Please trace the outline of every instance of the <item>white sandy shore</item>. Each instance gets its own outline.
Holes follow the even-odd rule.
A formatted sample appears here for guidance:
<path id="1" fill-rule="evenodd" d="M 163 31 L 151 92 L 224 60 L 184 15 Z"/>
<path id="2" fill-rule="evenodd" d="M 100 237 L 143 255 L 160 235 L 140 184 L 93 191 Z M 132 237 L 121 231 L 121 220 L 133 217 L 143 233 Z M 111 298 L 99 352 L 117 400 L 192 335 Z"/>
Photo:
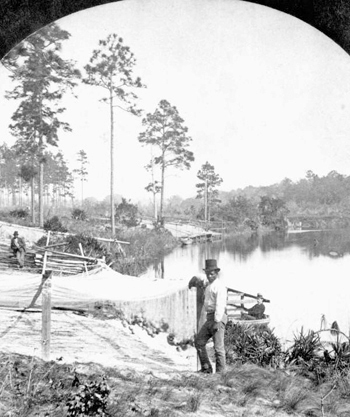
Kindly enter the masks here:
<path id="1" fill-rule="evenodd" d="M 51 354 L 50 359 L 55 360 L 62 357 L 62 362 L 70 364 L 76 362 L 87 363 L 92 362 L 109 367 L 118 367 L 118 369 L 131 369 L 141 372 L 163 372 L 167 373 L 195 371 L 197 366 L 195 351 L 193 347 L 178 351 L 176 347 L 168 344 L 166 333 L 160 333 L 153 338 L 138 326 L 124 327 L 121 321 L 116 319 L 110 320 L 103 320 L 88 316 L 88 317 L 69 312 L 53 311 L 52 316 L 51 343 Z M 6 310 L 0 310 L 0 330 L 1 352 L 16 353 L 41 357 L 41 313 L 22 313 Z"/>

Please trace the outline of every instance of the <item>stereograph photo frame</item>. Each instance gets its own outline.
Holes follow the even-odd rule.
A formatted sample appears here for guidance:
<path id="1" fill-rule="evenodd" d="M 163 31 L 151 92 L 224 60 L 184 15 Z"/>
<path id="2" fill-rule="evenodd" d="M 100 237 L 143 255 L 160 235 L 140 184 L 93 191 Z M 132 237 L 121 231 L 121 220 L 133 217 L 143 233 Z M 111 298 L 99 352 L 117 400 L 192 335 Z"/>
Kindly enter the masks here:
<path id="1" fill-rule="evenodd" d="M 201 164 L 194 165 L 198 175 L 187 173 L 194 159 L 190 151 L 182 154 L 178 162 L 184 174 L 169 174 L 171 204 L 180 205 L 181 191 L 188 200 L 197 193 L 204 202 L 204 225 L 210 217 L 207 181 L 200 176 L 207 169 L 216 175 L 208 161 L 214 160 L 218 188 L 228 194 L 237 189 L 266 187 L 284 182 L 286 188 L 302 178 L 310 182 L 328 177 L 329 182 L 347 178 L 350 152 L 346 133 L 350 127 L 344 116 L 350 107 L 350 59 L 350 8 L 343 1 L 311 0 L 211 1 L 187 0 L 161 0 L 89 1 L 45 0 L 34 2 L 4 0 L 0 6 L 0 59 L 6 57 L 17 44 L 39 29 L 59 20 L 69 32 L 69 19 L 77 24 L 71 31 L 94 28 L 86 41 L 91 50 L 97 45 L 99 29 L 106 36 L 105 26 L 112 27 L 107 11 L 125 8 L 126 21 L 117 20 L 123 29 L 132 21 L 136 26 L 125 35 L 125 42 L 139 42 L 140 59 L 152 86 L 156 84 L 157 72 L 162 75 L 155 99 L 143 92 L 149 118 L 143 113 L 143 135 L 135 128 L 126 129 L 117 119 L 116 127 L 127 140 L 115 142 L 124 154 L 116 159 L 120 177 L 113 190 L 128 197 L 119 201 L 126 209 L 133 210 L 140 187 L 154 209 L 154 219 L 133 225 L 144 229 L 164 226 L 163 207 L 156 206 L 156 196 L 161 196 L 162 184 L 153 180 L 153 151 L 149 152 L 146 128 L 151 126 L 152 110 L 168 111 L 185 118 L 176 125 L 186 139 L 187 130 L 192 139 L 203 139 L 203 146 L 196 144 L 193 155 L 200 155 Z M 310 346 L 320 335 L 325 360 L 332 361 L 327 355 L 331 345 L 349 342 L 350 312 L 330 306 L 329 297 L 334 296 L 339 305 L 346 304 L 345 296 L 349 288 L 345 272 L 350 251 L 350 241 L 347 236 L 347 215 L 341 215 L 339 237 L 328 233 L 325 239 L 316 233 L 309 239 L 303 239 L 303 230 L 332 229 L 337 221 L 328 213 L 316 218 L 306 215 L 284 217 L 282 223 L 274 223 L 277 239 L 256 235 L 249 240 L 238 240 L 216 250 L 215 241 L 222 241 L 224 227 L 217 222 L 212 229 L 189 230 L 182 219 L 176 219 L 168 229 L 180 241 L 173 257 L 154 262 L 141 275 L 137 268 L 127 265 L 117 285 L 109 272 L 99 282 L 90 274 L 91 292 L 81 291 L 90 270 L 95 268 L 94 255 L 88 256 L 80 243 L 79 252 L 70 259 L 57 259 L 71 270 L 81 261 L 82 275 L 72 287 L 66 276 L 57 285 L 61 296 L 70 300 L 66 303 L 60 300 L 58 310 L 62 313 L 74 306 L 74 316 L 64 318 L 60 331 L 79 335 L 72 347 L 76 361 L 89 356 L 89 347 L 84 345 L 82 327 L 88 328 L 96 317 L 101 319 L 101 328 L 90 332 L 96 344 L 91 351 L 91 360 L 106 366 L 120 366 L 121 360 L 113 362 L 103 350 L 105 344 L 125 354 L 135 332 L 139 341 L 126 363 L 138 370 L 149 367 L 157 377 L 163 378 L 168 370 L 178 366 L 179 372 L 197 372 L 201 367 L 190 336 L 198 333 L 205 320 L 204 303 L 205 264 L 220 265 L 219 277 L 231 286 L 228 294 L 230 305 L 226 312 L 233 323 L 241 322 L 245 310 L 259 302 L 264 304 L 265 313 L 258 320 L 250 316 L 251 326 L 264 326 L 270 323 L 270 317 L 279 317 L 279 322 L 271 321 L 287 347 L 292 337 L 304 338 L 302 319 L 308 325 L 320 321 L 316 334 L 310 336 Z M 55 359 L 50 351 L 51 330 L 54 326 L 56 310 L 51 312 L 51 291 L 54 286 L 49 272 L 45 271 L 51 253 L 49 232 L 45 250 L 37 249 L 36 261 L 43 269 L 43 280 L 27 307 L 29 294 L 38 283 L 28 281 L 25 295 L 17 288 L 18 307 L 6 299 L 6 290 L 0 297 L 0 306 L 9 308 L 0 333 L 6 336 L 17 313 L 43 311 L 31 324 L 37 331 L 35 354 L 47 361 Z M 100 158 L 99 167 L 93 167 L 95 179 L 91 188 L 77 190 L 77 200 L 85 194 L 102 200 L 110 191 L 108 166 L 111 156 L 100 156 L 109 151 L 109 136 L 87 122 L 94 120 L 95 110 L 82 107 L 73 112 L 69 122 L 81 118 L 78 133 L 98 137 L 97 143 L 86 142 L 87 155 Z M 169 86 L 176 71 L 184 76 L 186 89 L 172 90 L 174 105 L 181 92 L 192 91 L 179 107 L 179 111 L 161 96 L 161 90 Z M 334 388 L 316 397 L 320 404 L 317 413 L 350 411 L 339 401 L 338 408 L 331 398 Z M 235 83 L 240 101 L 236 100 L 232 106 L 219 101 L 220 97 L 229 102 L 234 95 L 225 61 L 237 67 L 235 75 L 245 81 Z M 204 401 L 199 393 L 179 405 L 181 411 L 197 412 Z M 102 238 L 98 242 L 124 255 L 128 241 Z M 238 53 L 232 57 L 220 55 L 220 48 L 229 48 L 232 34 L 236 35 Z M 102 115 L 103 98 L 96 93 L 96 116 L 105 127 L 111 121 Z M 5 226 L 0 224 L 1 237 L 18 236 L 22 230 L 15 225 Z M 109 396 L 104 380 L 89 385 L 81 380 L 81 386 Z M 147 41 L 160 64 L 152 76 L 151 61 L 146 60 Z M 152 415 L 152 407 L 134 400 L 132 411 Z M 73 42 L 69 53 L 87 58 L 86 45 L 79 51 L 79 42 Z M 254 79 L 258 61 L 262 72 L 269 72 L 271 62 L 276 63 L 276 71 Z M 318 258 L 318 267 L 312 270 L 307 263 L 299 263 L 300 254 L 310 260 Z M 292 410 L 286 399 L 279 398 L 271 407 Z M 154 28 L 145 39 L 137 39 L 138 27 L 145 31 L 147 24 Z M 163 38 L 167 25 L 163 18 L 167 3 L 169 24 L 169 43 Z M 324 185 L 324 205 L 332 197 L 332 185 Z M 278 196 L 264 199 L 261 194 L 261 206 L 279 202 Z M 118 291 L 123 302 L 114 303 L 107 296 Z M 290 238 L 281 237 L 286 223 L 292 231 Z M 242 336 L 232 331 L 228 336 L 233 344 Z M 118 344 L 117 332 L 128 332 L 126 339 Z M 148 84 L 141 74 L 141 80 L 133 80 L 141 89 Z M 239 56 L 256 68 L 240 67 Z M 208 20 L 208 32 L 198 22 L 202 17 Z M 296 73 L 303 80 L 295 88 L 292 84 Z M 285 87 L 285 91 L 274 90 L 274 80 Z M 232 15 L 234 29 L 230 28 L 226 10 Z M 138 298 L 139 314 L 135 314 L 133 301 Z M 216 44 L 209 33 L 216 25 Z M 87 103 L 94 93 L 81 93 Z M 154 359 L 143 352 L 147 347 L 155 355 Z M 69 406 L 72 412 L 80 407 L 72 401 Z M 235 148 L 230 133 L 240 140 Z M 277 132 L 284 132 L 285 138 L 277 141 Z M 336 140 L 333 144 L 332 129 L 337 127 Z M 138 116 L 136 106 L 126 111 Z M 109 318 L 118 318 L 118 325 L 110 324 Z M 211 361 L 215 362 L 214 350 L 210 344 Z M 255 257 L 248 268 L 247 259 L 255 253 Z M 270 150 L 265 166 L 261 161 L 267 154 L 266 149 Z M 209 50 L 214 62 L 205 61 Z M 151 172 L 153 181 L 144 192 Z M 243 375 L 253 385 L 254 376 Z M 198 81 L 202 69 L 208 74 Z M 300 137 L 293 138 L 293 125 Z M 87 313 L 87 305 L 93 310 L 93 317 Z M 85 213 L 76 211 L 77 221 Z M 192 200 L 187 212 L 197 205 Z M 116 201 L 112 198 L 109 205 L 115 208 Z M 110 229 L 115 232 L 114 215 Z M 121 111 L 120 120 L 129 120 Z M 204 182 L 199 187 L 194 182 L 199 179 Z M 252 221 L 244 223 L 255 230 Z M 33 231 L 29 240 L 38 239 Z M 41 296 L 41 307 L 34 307 Z M 102 11 L 93 16 L 94 7 Z M 190 41 L 192 28 L 196 38 Z M 73 382 L 79 384 L 79 372 Z M 301 272 L 305 278 L 292 276 Z M 308 286 L 307 279 L 313 274 L 312 281 Z M 170 330 L 162 339 L 156 337 Z M 176 37 L 181 38 L 181 45 L 175 42 Z M 204 108 L 215 108 L 214 114 Z M 255 404 L 254 412 L 263 406 Z M 295 321 L 288 312 L 296 313 Z M 266 46 L 259 35 L 266 37 Z M 148 4 L 155 6 L 152 14 Z M 254 25 L 260 28 L 254 35 Z M 13 266 L 19 257 L 11 259 Z M 253 54 L 261 56 L 256 62 Z M 267 134 L 276 135 L 272 141 Z M 132 378 L 125 373 L 121 378 Z M 308 53 L 311 63 L 306 64 Z M 324 288 L 318 293 L 317 285 Z"/>

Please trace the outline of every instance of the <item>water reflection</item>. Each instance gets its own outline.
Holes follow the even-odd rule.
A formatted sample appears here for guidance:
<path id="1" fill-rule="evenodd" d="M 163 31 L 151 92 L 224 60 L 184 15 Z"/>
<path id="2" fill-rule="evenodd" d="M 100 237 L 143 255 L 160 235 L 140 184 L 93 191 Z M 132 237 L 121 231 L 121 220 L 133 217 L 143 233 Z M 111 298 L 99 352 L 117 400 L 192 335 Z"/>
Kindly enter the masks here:
<path id="1" fill-rule="evenodd" d="M 160 279 L 164 279 L 165 276 L 164 271 L 164 258 L 161 259 L 156 261 L 153 266 L 154 276 L 155 278 Z"/>
<path id="2" fill-rule="evenodd" d="M 271 319 L 271 325 L 280 337 L 288 339 L 302 327 L 315 330 L 319 329 L 322 315 L 330 322 L 336 320 L 342 330 L 348 333 L 350 326 L 350 304 L 348 298 L 350 259 L 350 230 L 315 231 L 284 233 L 274 233 L 263 235 L 240 236 L 213 243 L 195 244 L 177 248 L 163 259 L 154 264 L 147 272 L 148 276 L 169 279 L 182 279 L 188 281 L 194 275 L 203 270 L 205 258 L 217 258 L 221 277 L 232 288 L 252 294 L 260 292 L 272 302 L 266 306 Z"/>
<path id="3" fill-rule="evenodd" d="M 321 256 L 341 257 L 350 254 L 350 230 L 348 229 L 337 231 L 313 231 L 306 233 L 296 233 L 288 234 L 286 241 L 286 244 L 291 245 L 297 245 L 303 248 L 311 258 Z"/>
<path id="4" fill-rule="evenodd" d="M 263 253 L 286 251 L 287 248 L 298 247 L 311 259 L 316 257 L 325 256 L 333 258 L 339 258 L 350 254 L 350 229 L 343 230 L 309 231 L 275 232 L 262 235 L 254 234 L 247 236 L 243 235 L 226 238 L 218 242 L 208 242 L 200 244 L 189 245 L 177 248 L 169 255 L 154 262 L 153 266 L 147 271 L 146 275 L 151 275 L 157 278 L 164 278 L 173 272 L 171 259 L 182 262 L 186 259 L 198 270 L 202 270 L 204 259 L 211 258 L 219 259 L 222 253 L 229 253 L 234 261 L 247 262 L 257 249 Z"/>
<path id="5" fill-rule="evenodd" d="M 343 229 L 345 230 L 307 231 L 278 232 L 261 235 L 254 234 L 248 237 L 240 236 L 224 240 L 221 246 L 217 245 L 211 252 L 216 255 L 223 250 L 231 253 L 235 256 L 238 256 L 240 260 L 248 260 L 250 255 L 258 248 L 263 252 L 278 251 L 282 251 L 289 247 L 296 246 L 301 247 L 308 255 L 311 258 L 320 256 L 341 257 L 350 253 L 350 229 Z"/>

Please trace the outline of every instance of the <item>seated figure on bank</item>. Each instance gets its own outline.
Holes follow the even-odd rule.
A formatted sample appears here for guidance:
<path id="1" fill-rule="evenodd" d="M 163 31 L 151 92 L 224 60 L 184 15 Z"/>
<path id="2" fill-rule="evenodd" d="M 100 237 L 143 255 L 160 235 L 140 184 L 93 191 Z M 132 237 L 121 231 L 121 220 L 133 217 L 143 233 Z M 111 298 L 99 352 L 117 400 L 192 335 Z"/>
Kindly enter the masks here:
<path id="1" fill-rule="evenodd" d="M 263 298 L 262 294 L 258 293 L 257 296 L 257 302 L 253 307 L 249 308 L 242 307 L 247 312 L 245 313 L 241 312 L 242 319 L 247 320 L 254 320 L 261 319 L 265 318 L 264 311 L 265 313 L 265 306 L 263 303 Z"/>

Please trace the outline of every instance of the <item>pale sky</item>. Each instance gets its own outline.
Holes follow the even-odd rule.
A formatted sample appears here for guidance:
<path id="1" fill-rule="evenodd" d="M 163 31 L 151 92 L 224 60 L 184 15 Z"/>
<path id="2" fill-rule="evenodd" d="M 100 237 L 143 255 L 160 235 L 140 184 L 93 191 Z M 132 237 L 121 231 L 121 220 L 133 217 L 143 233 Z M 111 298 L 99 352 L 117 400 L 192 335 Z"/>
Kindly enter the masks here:
<path id="1" fill-rule="evenodd" d="M 165 196 L 178 195 L 184 198 L 195 196 L 198 169 L 208 160 L 223 179 L 220 189 L 226 191 L 251 185 L 256 186 L 273 184 L 288 177 L 295 181 L 305 176 L 306 171 L 310 169 L 319 175 L 325 175 L 333 169 L 350 176 L 350 58 L 340 47 L 316 29 L 293 17 L 266 7 L 237 0 L 128 0 L 81 11 L 56 22 L 71 33 L 71 38 L 63 44 L 63 56 L 77 61 L 80 69 L 86 64 L 100 39 L 104 39 L 111 33 L 117 33 L 131 49 L 137 60 L 134 72 L 147 85 L 147 89 L 139 90 L 139 105 L 147 112 L 153 112 L 161 99 L 165 99 L 177 107 L 193 140 L 190 148 L 194 153 L 195 161 L 189 171 L 172 171 L 167 178 Z M 108 195 L 110 187 L 109 158 L 109 115 L 108 106 L 98 101 L 104 91 L 95 87 L 81 86 L 76 91 L 78 98 L 67 98 L 64 102 L 67 109 L 62 118 L 71 124 L 73 132 L 60 135 L 60 147 L 67 159 L 74 161 L 79 150 L 84 148 L 90 161 L 88 182 L 85 186 L 85 197 L 94 196 L 99 199 Z M 151 180 L 144 168 L 150 158 L 150 150 L 141 146 L 136 137 L 142 129 L 141 120 L 122 111 L 116 110 L 115 192 L 133 200 L 148 198 L 144 188 Z M 11 115 L 18 104 L 4 100 L 4 91 L 9 88 L 6 69 L 0 68 L 0 127 L 1 141 L 14 142 L 7 130 Z"/>

